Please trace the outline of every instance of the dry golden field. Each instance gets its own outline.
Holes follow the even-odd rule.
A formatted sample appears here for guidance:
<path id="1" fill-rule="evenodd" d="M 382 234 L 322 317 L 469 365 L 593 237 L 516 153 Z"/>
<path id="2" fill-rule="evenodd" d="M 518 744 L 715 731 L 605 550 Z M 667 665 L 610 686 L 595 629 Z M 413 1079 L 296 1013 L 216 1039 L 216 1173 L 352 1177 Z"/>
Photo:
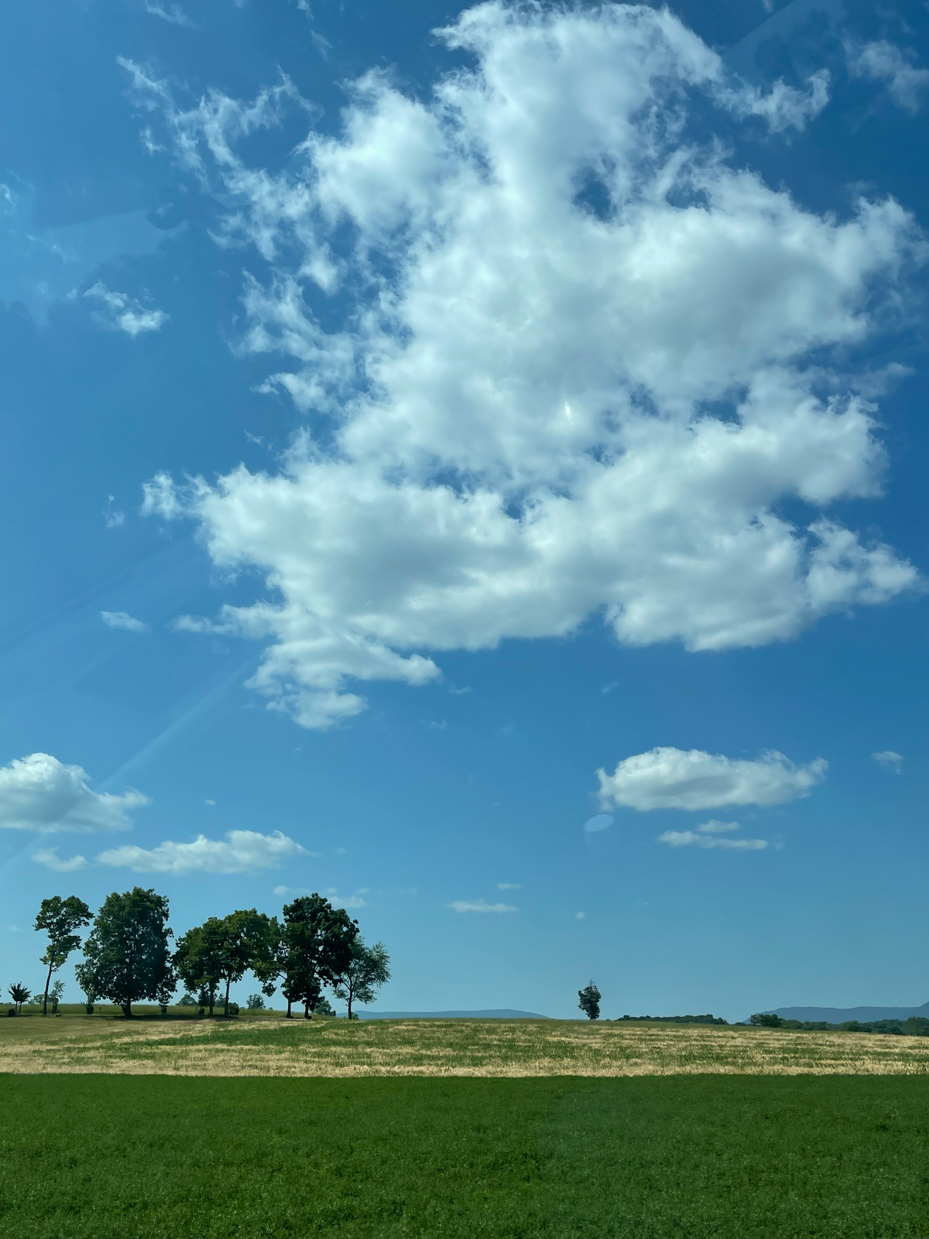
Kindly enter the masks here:
<path id="1" fill-rule="evenodd" d="M 221 1076 L 336 1077 L 380 1076 L 499 1077 L 683 1075 L 687 1074 L 818 1075 L 929 1074 L 929 1039 L 886 1035 L 787 1031 L 738 1027 L 487 1020 L 358 1021 L 267 1018 L 256 1020 L 137 1019 L 71 1015 L 54 1018 L 31 1015 L 0 1021 L 0 1073 L 92 1073 Z"/>

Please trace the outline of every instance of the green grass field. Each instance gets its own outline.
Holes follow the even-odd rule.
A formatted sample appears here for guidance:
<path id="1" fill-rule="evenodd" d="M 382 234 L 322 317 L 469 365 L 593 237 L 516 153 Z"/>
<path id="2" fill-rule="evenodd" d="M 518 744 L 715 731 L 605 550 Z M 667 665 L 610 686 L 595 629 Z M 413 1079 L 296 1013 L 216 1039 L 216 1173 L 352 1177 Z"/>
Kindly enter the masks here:
<path id="1" fill-rule="evenodd" d="M 774 1239 L 921 1239 L 929 1234 L 929 1079 L 923 1076 L 711 1076 L 605 1079 L 282 1079 L 73 1075 L 0 1076 L 0 1226 L 4 1235 L 33 1239 L 168 1239 L 324 1235 L 441 1238 L 538 1236 L 640 1239 Z"/>

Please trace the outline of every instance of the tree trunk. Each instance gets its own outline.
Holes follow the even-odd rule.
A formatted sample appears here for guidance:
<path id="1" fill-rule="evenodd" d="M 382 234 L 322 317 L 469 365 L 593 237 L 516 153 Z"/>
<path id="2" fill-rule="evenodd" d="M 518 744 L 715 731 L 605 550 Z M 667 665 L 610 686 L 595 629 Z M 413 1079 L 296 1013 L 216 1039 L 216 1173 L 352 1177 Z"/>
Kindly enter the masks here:
<path id="1" fill-rule="evenodd" d="M 350 981 L 347 987 L 347 1017 L 349 1022 L 351 1021 L 352 1017 L 353 988 Z"/>
<path id="2" fill-rule="evenodd" d="M 231 978 L 227 978 L 224 1003 L 224 1017 L 228 1017 L 229 994 Z"/>
<path id="3" fill-rule="evenodd" d="M 209 992 L 209 1015 L 212 1019 L 214 1013 L 215 995 L 215 990 L 211 988 Z"/>
<path id="4" fill-rule="evenodd" d="M 131 999 L 123 1005 L 124 1014 L 127 1019 L 132 1018 L 131 1003 Z"/>
<path id="5" fill-rule="evenodd" d="M 51 975 L 52 975 L 53 965 L 50 964 L 46 981 L 44 994 L 43 997 L 43 1017 L 47 1014 L 48 994 Z"/>
<path id="6" fill-rule="evenodd" d="M 286 1018 L 292 1018 L 292 1010 L 291 1012 L 292 1004 L 292 1000 L 288 998 L 287 1003 L 287 1009 Z"/>
<path id="7" fill-rule="evenodd" d="M 309 999 L 307 999 L 304 1004 L 305 1010 L 305 1019 L 309 1020 L 311 1017 L 309 1010 Z"/>

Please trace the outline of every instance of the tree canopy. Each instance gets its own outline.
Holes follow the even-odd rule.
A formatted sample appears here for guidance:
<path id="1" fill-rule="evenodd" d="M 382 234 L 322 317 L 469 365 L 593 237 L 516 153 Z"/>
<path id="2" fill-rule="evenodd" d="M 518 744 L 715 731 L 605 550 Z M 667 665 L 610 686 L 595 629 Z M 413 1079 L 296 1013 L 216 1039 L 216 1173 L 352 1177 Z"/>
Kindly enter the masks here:
<path id="1" fill-rule="evenodd" d="M 43 1016 L 47 1011 L 49 988 L 53 972 L 62 967 L 71 952 L 80 946 L 81 939 L 76 930 L 91 922 L 92 914 L 88 905 L 74 895 L 64 898 L 53 896 L 42 901 L 34 926 L 36 931 L 44 931 L 48 936 L 48 946 L 40 961 L 48 966 L 43 999 Z"/>
<path id="2" fill-rule="evenodd" d="M 218 986 L 225 981 L 224 1014 L 228 1014 L 230 985 L 239 981 L 250 969 L 265 983 L 275 969 L 280 930 L 277 920 L 253 909 L 237 910 L 222 918 L 213 917 L 188 931 L 179 940 L 174 959 L 181 982 L 206 997 L 212 1016 Z"/>
<path id="3" fill-rule="evenodd" d="M 598 1019 L 600 1014 L 600 1008 L 601 994 L 595 983 L 591 980 L 588 985 L 578 992 L 579 1000 L 579 1008 L 592 1020 Z"/>
<path id="4" fill-rule="evenodd" d="M 126 1017 L 132 1016 L 131 1003 L 145 999 L 167 1005 L 176 988 L 176 976 L 172 962 L 169 940 L 173 935 L 167 924 L 169 912 L 167 898 L 151 890 L 135 887 L 131 892 L 109 894 L 95 918 L 92 929 L 84 944 L 85 961 L 76 970 L 79 983 L 85 992 L 106 998 L 122 1007 Z"/>
<path id="5" fill-rule="evenodd" d="M 320 1001 L 323 986 L 336 984 L 350 963 L 352 945 L 358 935 L 358 926 L 343 909 L 334 908 L 330 901 L 317 893 L 303 896 L 284 906 L 283 913 L 284 923 L 281 938 L 281 968 L 284 978 L 282 989 L 288 1004 L 288 1015 L 291 1002 L 302 1002 L 307 1019 Z"/>
<path id="6" fill-rule="evenodd" d="M 348 1018 L 353 1019 L 352 1007 L 354 1002 L 368 1003 L 374 1000 L 376 990 L 390 979 L 390 958 L 383 943 L 379 942 L 370 948 L 359 935 L 351 944 L 349 961 L 343 971 L 337 976 L 334 988 L 335 995 L 347 1003 Z"/>

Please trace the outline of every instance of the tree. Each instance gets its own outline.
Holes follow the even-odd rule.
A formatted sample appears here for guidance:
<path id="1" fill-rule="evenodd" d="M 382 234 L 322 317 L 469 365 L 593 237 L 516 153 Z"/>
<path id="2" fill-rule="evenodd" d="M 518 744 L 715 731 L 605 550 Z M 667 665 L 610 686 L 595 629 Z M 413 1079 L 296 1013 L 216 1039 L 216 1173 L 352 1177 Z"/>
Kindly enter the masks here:
<path id="1" fill-rule="evenodd" d="M 600 1006 L 601 994 L 595 983 L 591 980 L 588 986 L 578 992 L 579 1000 L 579 1008 L 592 1020 L 598 1019 L 600 1015 Z"/>
<path id="2" fill-rule="evenodd" d="M 153 890 L 135 887 L 131 892 L 109 894 L 95 918 L 92 929 L 84 945 L 85 962 L 76 969 L 79 984 L 85 992 L 106 998 L 120 1006 L 128 1019 L 132 1016 L 131 1003 L 145 999 L 167 1005 L 176 989 L 176 975 L 172 963 L 169 939 L 174 935 L 167 925 L 169 911 L 168 900 Z"/>
<path id="3" fill-rule="evenodd" d="M 35 930 L 47 932 L 49 945 L 41 959 L 42 963 L 48 965 L 48 970 L 43 998 L 43 1015 L 47 1014 L 48 996 L 52 973 L 62 967 L 71 952 L 80 946 L 80 937 L 75 931 L 90 922 L 92 915 L 88 906 L 74 895 L 63 899 L 58 895 L 42 901 L 34 926 Z"/>
<path id="4" fill-rule="evenodd" d="M 64 992 L 64 984 L 59 978 L 47 992 L 47 1000 L 51 1003 L 52 1015 L 57 1014 L 59 1004 Z"/>
<path id="5" fill-rule="evenodd" d="M 214 917 L 188 931 L 179 940 L 174 959 L 181 981 L 188 987 L 202 993 L 208 999 L 209 1015 L 213 1016 L 216 993 L 221 983 L 225 982 L 224 1015 L 228 1015 L 230 985 L 241 980 L 246 971 L 253 970 L 261 981 L 275 969 L 280 928 L 276 920 L 252 909 L 236 911 L 223 918 Z"/>
<path id="6" fill-rule="evenodd" d="M 326 899 L 317 893 L 297 899 L 283 909 L 284 923 L 281 936 L 281 963 L 284 976 L 283 992 L 288 1002 L 288 1016 L 292 1001 L 303 1002 L 305 1018 L 309 1018 L 319 1002 L 324 985 L 334 985 L 350 964 L 352 945 L 358 935 L 357 922 L 350 919 L 344 909 L 337 909 Z"/>
<path id="7" fill-rule="evenodd" d="M 17 1012 L 21 1014 L 23 1004 L 28 1001 L 31 995 L 31 991 L 26 987 L 20 983 L 13 983 L 9 988 L 9 992 L 16 1008 Z"/>
<path id="8" fill-rule="evenodd" d="M 336 979 L 334 990 L 336 996 L 347 1003 L 348 1020 L 353 1019 L 352 1008 L 354 1002 L 369 1003 L 374 1000 L 376 990 L 390 979 L 389 956 L 383 943 L 378 942 L 372 947 L 367 947 L 360 936 L 355 938 L 351 946 L 351 955 L 347 966 Z"/>
<path id="9" fill-rule="evenodd" d="M 267 1008 L 262 994 L 253 994 L 248 996 L 246 1005 L 248 1010 L 263 1010 Z"/>

